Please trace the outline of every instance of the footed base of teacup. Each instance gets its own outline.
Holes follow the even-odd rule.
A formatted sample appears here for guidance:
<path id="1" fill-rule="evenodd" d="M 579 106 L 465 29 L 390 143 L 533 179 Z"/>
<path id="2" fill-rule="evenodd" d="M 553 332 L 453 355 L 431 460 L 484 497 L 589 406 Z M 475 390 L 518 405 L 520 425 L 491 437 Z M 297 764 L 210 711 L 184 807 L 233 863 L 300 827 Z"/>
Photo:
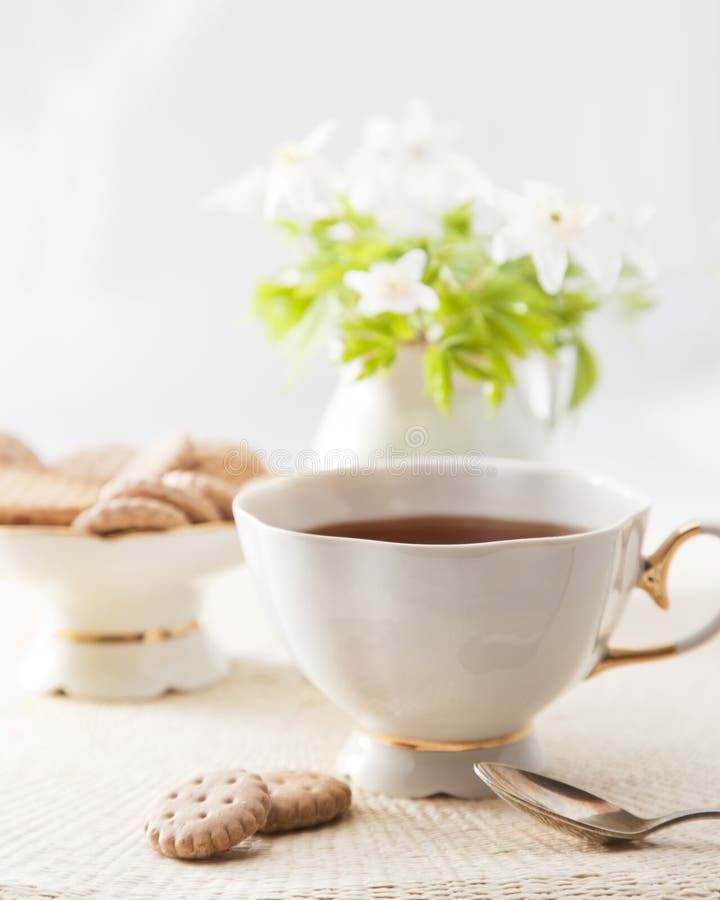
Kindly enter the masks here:
<path id="1" fill-rule="evenodd" d="M 473 764 L 479 761 L 490 760 L 536 770 L 541 767 L 540 749 L 534 734 L 528 733 L 518 739 L 498 745 L 465 750 L 421 750 L 392 745 L 359 731 L 354 731 L 341 752 L 338 762 L 339 772 L 351 778 L 353 786 L 375 792 L 397 797 L 418 798 L 442 793 L 465 799 L 478 799 L 492 795 L 490 791 L 473 772 Z"/>
<path id="2" fill-rule="evenodd" d="M 175 636 L 158 634 L 142 641 L 133 639 L 108 641 L 79 639 L 47 632 L 39 636 L 22 662 L 18 674 L 20 685 L 27 690 L 36 693 L 52 693 L 61 691 L 72 697 L 97 700 L 133 700 L 153 698 L 172 690 L 183 691 L 206 687 L 223 678 L 229 670 L 229 662 L 204 632 L 196 627 L 191 632 Z"/>

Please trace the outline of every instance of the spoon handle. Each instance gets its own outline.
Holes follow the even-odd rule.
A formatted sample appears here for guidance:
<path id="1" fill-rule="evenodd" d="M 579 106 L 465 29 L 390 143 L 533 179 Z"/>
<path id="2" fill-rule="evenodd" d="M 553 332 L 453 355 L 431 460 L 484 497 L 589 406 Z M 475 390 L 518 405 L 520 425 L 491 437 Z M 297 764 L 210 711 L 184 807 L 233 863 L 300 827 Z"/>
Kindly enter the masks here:
<path id="1" fill-rule="evenodd" d="M 720 818 L 720 809 L 706 809 L 702 810 L 690 810 L 648 820 L 648 832 L 652 832 L 680 823 L 691 820 L 702 819 Z"/>

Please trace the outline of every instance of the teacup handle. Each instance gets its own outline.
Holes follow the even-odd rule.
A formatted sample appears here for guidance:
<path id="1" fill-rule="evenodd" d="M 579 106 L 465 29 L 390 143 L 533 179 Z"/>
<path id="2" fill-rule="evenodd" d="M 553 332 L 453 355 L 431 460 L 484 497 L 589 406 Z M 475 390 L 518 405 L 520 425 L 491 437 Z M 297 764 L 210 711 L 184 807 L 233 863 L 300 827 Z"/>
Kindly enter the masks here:
<path id="1" fill-rule="evenodd" d="M 644 560 L 644 566 L 637 585 L 649 594 L 660 608 L 667 609 L 670 604 L 667 587 L 667 581 L 670 565 L 677 550 L 684 542 L 697 535 L 708 534 L 720 537 L 720 526 L 706 523 L 693 522 L 680 527 L 661 544 L 658 549 Z M 672 643 L 637 649 L 608 647 L 602 657 L 590 673 L 591 676 L 620 665 L 662 659 L 691 649 L 703 643 L 720 631 L 720 610 L 708 623 L 691 634 Z"/>

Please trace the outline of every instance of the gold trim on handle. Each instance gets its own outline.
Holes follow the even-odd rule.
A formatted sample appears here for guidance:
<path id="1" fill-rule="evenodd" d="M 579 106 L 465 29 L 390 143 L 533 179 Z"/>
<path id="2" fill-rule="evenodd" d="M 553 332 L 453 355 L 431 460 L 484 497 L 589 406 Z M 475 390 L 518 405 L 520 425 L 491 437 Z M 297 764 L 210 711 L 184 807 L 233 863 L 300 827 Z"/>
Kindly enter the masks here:
<path id="1" fill-rule="evenodd" d="M 612 668 L 632 663 L 656 661 L 675 655 L 678 651 L 677 645 L 672 643 L 640 649 L 609 648 L 590 674 L 591 677 Z"/>
<path id="2" fill-rule="evenodd" d="M 639 579 L 638 586 L 652 597 L 656 604 L 663 609 L 668 609 L 670 605 L 667 586 L 669 568 L 673 558 L 679 547 L 689 539 L 702 533 L 702 528 L 698 522 L 691 522 L 673 532 L 644 562 L 644 569 Z"/>
<path id="3" fill-rule="evenodd" d="M 498 747 L 517 742 L 529 736 L 533 728 L 529 726 L 515 732 L 494 738 L 472 741 L 440 741 L 416 739 L 405 739 L 368 732 L 363 732 L 373 740 L 393 747 L 423 752 L 458 752 Z"/>
<path id="4" fill-rule="evenodd" d="M 654 552 L 644 559 L 644 566 L 636 586 L 646 592 L 661 609 L 667 610 L 670 605 L 667 582 L 670 566 L 676 552 L 685 542 L 691 538 L 704 533 L 704 529 L 699 522 L 690 522 L 674 531 Z M 590 677 L 616 667 L 633 663 L 655 661 L 676 655 L 680 649 L 675 642 L 643 648 L 607 648 L 605 653 L 587 677 Z"/>
<path id="5" fill-rule="evenodd" d="M 168 628 L 151 629 L 146 631 L 110 633 L 81 632 L 69 630 L 61 630 L 54 633 L 57 638 L 73 643 L 92 644 L 156 643 L 188 635 L 198 631 L 200 627 L 197 621 L 192 621 L 181 625 Z"/>

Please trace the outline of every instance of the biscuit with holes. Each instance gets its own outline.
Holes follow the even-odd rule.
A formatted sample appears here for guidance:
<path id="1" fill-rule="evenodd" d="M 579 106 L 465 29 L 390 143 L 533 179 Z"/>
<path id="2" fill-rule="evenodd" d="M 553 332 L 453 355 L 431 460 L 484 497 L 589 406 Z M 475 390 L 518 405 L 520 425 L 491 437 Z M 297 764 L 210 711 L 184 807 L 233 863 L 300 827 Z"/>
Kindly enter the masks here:
<path id="1" fill-rule="evenodd" d="M 101 498 L 112 498 L 120 488 L 145 480 L 160 478 L 165 473 L 173 469 L 189 468 L 194 460 L 194 448 L 188 437 L 183 434 L 173 434 L 157 440 L 144 449 L 135 453 L 128 461 L 102 489 Z"/>
<path id="2" fill-rule="evenodd" d="M 154 849 L 165 856 L 186 859 L 203 859 L 225 852 L 253 835 L 265 824 L 271 803 L 268 787 L 260 776 L 241 769 L 233 769 L 198 776 L 185 782 L 174 790 L 169 792 L 158 802 L 145 823 L 145 831 Z"/>
<path id="3" fill-rule="evenodd" d="M 31 448 L 13 435 L 5 433 L 0 433 L 0 465 L 7 465 L 22 468 L 43 468 L 43 464 Z"/>
<path id="4" fill-rule="evenodd" d="M 122 445 L 100 445 L 91 447 L 82 448 L 63 457 L 54 465 L 54 469 L 70 476 L 77 477 L 103 485 L 115 476 L 129 461 L 135 452 L 132 448 Z"/>
<path id="5" fill-rule="evenodd" d="M 184 513 L 192 523 L 220 521 L 222 517 L 218 508 L 214 502 L 198 491 L 187 485 L 181 486 L 166 483 L 164 478 L 139 481 L 125 487 L 119 487 L 113 498 L 126 497 L 148 498 L 164 502 L 176 507 Z"/>
<path id="6" fill-rule="evenodd" d="M 102 535 L 124 532 L 158 531 L 188 525 L 190 520 L 182 511 L 168 503 L 144 497 L 120 497 L 107 500 L 99 500 L 96 504 L 85 510 L 72 521 L 72 526 L 82 531 Z"/>
<path id="7" fill-rule="evenodd" d="M 257 454 L 244 443 L 237 445 L 226 443 L 196 443 L 195 448 L 195 461 L 191 468 L 202 473 L 214 476 L 232 485 L 237 492 L 244 483 L 250 479 L 257 476 L 267 474 L 267 470 Z"/>
<path id="8" fill-rule="evenodd" d="M 97 485 L 68 477 L 60 473 L 45 469 L 3 466 L 0 469 L 0 524 L 11 525 L 48 525 L 59 526 L 68 525 L 85 509 L 96 502 L 98 494 Z"/>
<path id="9" fill-rule="evenodd" d="M 271 806 L 265 825 L 259 830 L 266 834 L 319 825 L 330 821 L 340 816 L 350 808 L 352 797 L 349 785 L 334 777 L 318 773 L 310 772 L 285 771 L 262 775 L 270 790 Z"/>
<path id="10" fill-rule="evenodd" d="M 231 520 L 233 516 L 232 511 L 232 505 L 236 490 L 231 484 L 216 477 L 202 472 L 182 470 L 175 470 L 165 474 L 162 479 L 163 483 L 171 487 L 185 490 L 198 492 L 212 502 L 217 508 L 222 518 Z"/>

